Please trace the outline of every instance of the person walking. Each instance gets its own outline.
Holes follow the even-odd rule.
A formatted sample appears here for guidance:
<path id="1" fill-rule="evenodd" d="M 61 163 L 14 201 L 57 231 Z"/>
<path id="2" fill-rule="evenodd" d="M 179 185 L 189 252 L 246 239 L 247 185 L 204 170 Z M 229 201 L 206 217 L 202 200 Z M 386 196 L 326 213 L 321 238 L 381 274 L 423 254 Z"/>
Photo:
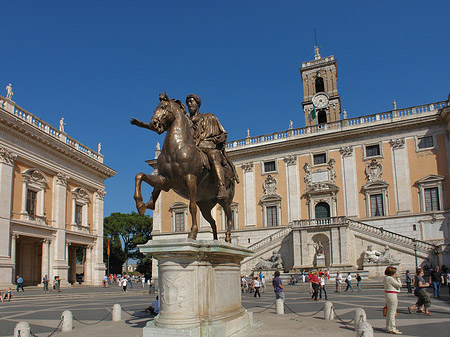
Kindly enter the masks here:
<path id="1" fill-rule="evenodd" d="M 361 288 L 360 286 L 362 279 L 359 273 L 357 273 L 356 276 L 357 284 L 358 292 L 361 292 Z"/>
<path id="2" fill-rule="evenodd" d="M 425 281 L 424 276 L 424 270 L 421 268 L 417 268 L 415 282 L 415 289 L 414 293 L 418 298 L 417 302 L 412 306 L 408 308 L 409 313 L 412 314 L 412 312 L 415 307 L 420 308 L 423 304 L 424 308 L 424 315 L 429 316 L 433 316 L 429 312 L 429 308 L 431 305 L 431 301 L 430 301 L 428 292 L 425 289 L 431 285 Z"/>
<path id="3" fill-rule="evenodd" d="M 434 298 L 439 298 L 440 296 L 440 292 L 441 284 L 444 284 L 444 277 L 441 272 L 439 266 L 437 266 L 431 271 L 430 276 L 430 283 L 432 283 L 434 292 Z"/>
<path id="4" fill-rule="evenodd" d="M 259 279 L 259 277 L 254 277 L 254 281 L 253 285 L 255 292 L 254 296 L 255 298 L 258 294 L 258 296 L 261 297 L 260 291 L 261 283 Z"/>
<path id="5" fill-rule="evenodd" d="M 354 291 L 352 287 L 351 281 L 352 283 L 352 278 L 350 272 L 349 272 L 347 277 L 346 277 L 345 281 L 347 284 L 347 286 L 345 292 L 347 292 L 350 288 L 352 292 Z"/>
<path id="6" fill-rule="evenodd" d="M 127 288 L 128 282 L 127 278 L 124 276 L 122 280 L 122 288 L 123 292 L 127 292 Z"/>
<path id="7" fill-rule="evenodd" d="M 400 291 L 401 287 L 401 280 L 398 276 L 397 272 L 397 268 L 390 266 L 385 269 L 384 288 L 385 298 L 387 310 L 386 319 L 386 332 L 393 334 L 403 334 L 395 327 L 395 317 L 398 305 L 398 300 L 397 296 Z"/>
<path id="8" fill-rule="evenodd" d="M 338 272 L 337 271 L 335 282 L 336 288 L 335 292 L 341 292 L 342 275 Z"/>
<path id="9" fill-rule="evenodd" d="M 261 288 L 263 293 L 265 293 L 265 283 L 266 283 L 265 279 L 265 275 L 263 275 L 261 282 Z"/>
<path id="10" fill-rule="evenodd" d="M 412 279 L 410 273 L 410 271 L 408 270 L 406 270 L 406 277 L 405 279 L 408 292 L 408 293 L 412 293 Z"/>
<path id="11" fill-rule="evenodd" d="M 312 286 L 313 292 L 311 298 L 312 300 L 317 301 L 318 301 L 318 296 L 320 285 L 319 277 L 318 276 L 318 272 L 316 272 L 311 275 L 310 282 Z"/>
<path id="12" fill-rule="evenodd" d="M 320 276 L 319 280 L 320 282 L 320 293 L 319 298 L 322 299 L 322 292 L 324 292 L 325 301 L 326 300 L 328 300 L 326 288 L 326 285 L 327 275 L 322 273 Z"/>
<path id="13" fill-rule="evenodd" d="M 285 288 L 282 286 L 282 282 L 280 277 L 280 273 L 279 271 L 275 271 L 273 281 L 272 279 L 272 283 L 276 297 L 276 299 L 282 299 L 283 303 L 285 302 L 285 297 L 284 292 Z"/>
<path id="14" fill-rule="evenodd" d="M 49 282 L 48 275 L 45 275 L 43 278 L 42 282 L 43 284 L 43 290 L 44 292 L 48 292 L 49 290 L 48 291 L 48 286 Z"/>

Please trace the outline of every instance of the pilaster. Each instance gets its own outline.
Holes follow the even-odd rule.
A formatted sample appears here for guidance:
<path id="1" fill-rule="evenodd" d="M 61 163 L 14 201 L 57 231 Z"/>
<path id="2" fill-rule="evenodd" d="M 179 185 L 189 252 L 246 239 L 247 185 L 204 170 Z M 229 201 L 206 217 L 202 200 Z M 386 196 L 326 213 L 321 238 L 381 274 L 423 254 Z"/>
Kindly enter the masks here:
<path id="1" fill-rule="evenodd" d="M 245 226 L 256 226 L 256 200 L 255 183 L 254 168 L 253 163 L 249 162 L 242 165 L 244 173 L 244 198 L 245 220 Z"/>
<path id="2" fill-rule="evenodd" d="M 395 194 L 397 210 L 398 214 L 406 213 L 410 213 L 412 208 L 412 204 L 410 182 L 410 176 L 408 158 L 405 142 L 405 138 L 398 138 L 396 139 L 391 139 L 390 142 L 392 149 L 393 173 Z"/>
<path id="3" fill-rule="evenodd" d="M 66 205 L 67 181 L 70 177 L 59 171 L 55 177 L 53 183 L 53 217 L 54 225 L 57 229 L 55 239 L 51 246 L 52 250 L 52 254 L 54 261 L 54 267 L 67 266 L 66 255 L 65 239 L 66 221 Z M 59 272 L 55 271 L 55 275 L 62 277 Z"/>
<path id="4" fill-rule="evenodd" d="M 296 230 L 292 231 L 293 259 L 293 268 L 297 268 L 301 267 L 302 263 L 301 258 L 301 244 L 300 231 Z"/>
<path id="5" fill-rule="evenodd" d="M 50 268 L 49 267 L 50 264 L 49 253 L 50 240 L 46 239 L 45 238 L 42 242 L 42 251 L 41 270 L 41 278 L 45 276 L 46 274 L 48 277 Z"/>
<path id="6" fill-rule="evenodd" d="M 355 157 L 353 153 L 353 147 L 347 146 L 340 149 L 340 151 L 342 158 L 342 181 L 344 201 L 344 211 L 346 216 L 353 217 L 359 217 L 358 189 L 357 178 L 356 166 L 356 162 Z"/>
<path id="7" fill-rule="evenodd" d="M 295 220 L 300 220 L 301 218 L 300 200 L 299 185 L 299 174 L 297 161 L 297 157 L 291 155 L 284 158 L 286 165 L 286 175 L 288 212 L 288 222 L 291 223 Z"/>

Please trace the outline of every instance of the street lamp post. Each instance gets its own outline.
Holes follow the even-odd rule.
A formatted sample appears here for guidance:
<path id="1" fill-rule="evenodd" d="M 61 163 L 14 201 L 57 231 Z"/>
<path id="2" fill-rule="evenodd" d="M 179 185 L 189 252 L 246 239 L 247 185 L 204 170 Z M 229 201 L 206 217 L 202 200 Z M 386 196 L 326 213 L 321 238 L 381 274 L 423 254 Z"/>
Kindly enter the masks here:
<path id="1" fill-rule="evenodd" d="M 414 251 L 415 261 L 415 265 L 416 269 L 418 268 L 418 264 L 417 249 L 417 243 L 416 239 L 413 239 L 414 243 Z"/>

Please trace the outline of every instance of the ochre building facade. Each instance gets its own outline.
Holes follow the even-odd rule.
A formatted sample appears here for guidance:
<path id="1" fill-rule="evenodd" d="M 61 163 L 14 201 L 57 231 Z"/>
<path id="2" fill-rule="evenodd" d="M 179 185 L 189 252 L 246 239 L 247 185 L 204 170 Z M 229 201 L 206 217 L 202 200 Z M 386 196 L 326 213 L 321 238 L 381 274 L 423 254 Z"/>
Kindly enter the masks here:
<path id="1" fill-rule="evenodd" d="M 0 96 L 0 286 L 4 287 L 14 285 L 17 274 L 23 277 L 25 285 L 39 285 L 46 274 L 52 281 L 55 276 L 60 276 L 62 286 L 72 284 L 77 281 L 99 285 L 105 272 L 105 266 L 103 262 L 103 208 L 105 192 L 104 180 L 117 174 L 103 163 L 103 155 L 90 149 L 68 136 L 64 131 L 64 123 L 58 130 L 20 107 L 12 100 Z"/>
<path id="2" fill-rule="evenodd" d="M 241 181 L 237 186 L 233 205 L 234 229 L 232 233 L 232 242 L 251 248 L 255 252 L 254 256 L 245 260 L 242 266 L 243 272 L 249 273 L 259 261 L 272 255 L 274 251 L 282 255 L 285 270 L 293 271 L 319 267 L 316 248 L 323 246 L 321 267 L 337 270 L 371 269 L 363 258 L 368 246 L 381 253 L 388 249 L 403 271 L 419 265 L 450 264 L 449 252 L 450 190 L 449 169 L 450 163 L 449 104 L 446 100 L 398 110 L 394 101 L 393 110 L 354 118 L 347 118 L 345 110 L 341 110 L 340 96 L 337 89 L 337 63 L 333 55 L 322 59 L 317 48 L 315 59 L 302 64 L 300 71 L 304 88 L 303 106 L 306 123 L 305 127 L 287 130 L 228 142 L 226 151 L 235 165 Z M 154 214 L 153 240 L 185 237 L 190 229 L 190 217 L 188 213 L 188 202 L 171 191 L 160 195 Z M 225 224 L 223 211 L 218 205 L 212 210 L 223 240 Z M 209 224 L 199 215 L 201 227 L 199 239 L 212 239 Z M 149 160 L 152 166 L 156 160 Z"/>

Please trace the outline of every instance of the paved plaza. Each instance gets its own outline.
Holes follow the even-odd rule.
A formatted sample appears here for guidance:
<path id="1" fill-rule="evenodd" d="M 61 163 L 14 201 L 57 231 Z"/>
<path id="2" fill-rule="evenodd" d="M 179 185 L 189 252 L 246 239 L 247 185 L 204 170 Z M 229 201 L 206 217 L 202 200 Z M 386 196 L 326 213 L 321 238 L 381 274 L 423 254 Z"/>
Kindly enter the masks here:
<path id="1" fill-rule="evenodd" d="M 63 288 L 60 294 L 49 293 L 43 294 L 42 289 L 35 287 L 28 287 L 24 293 L 13 292 L 15 296 L 11 302 L 0 303 L 0 336 L 12 336 L 16 323 L 23 320 L 30 324 L 32 333 L 39 337 L 47 336 L 53 332 L 60 321 L 61 312 L 69 309 L 74 315 L 74 331 L 62 334 L 59 330 L 54 334 L 67 337 L 84 336 L 142 336 L 142 327 L 153 317 L 143 311 L 156 296 L 140 286 L 136 286 L 125 295 L 117 285 L 110 288 L 76 286 L 69 288 Z M 381 312 L 384 302 L 382 289 L 365 289 L 361 292 L 337 293 L 329 286 L 329 301 L 333 302 L 337 316 L 334 321 L 323 321 L 323 311 L 312 315 L 324 307 L 324 301 L 311 302 L 307 284 L 298 284 L 294 286 L 286 286 L 286 301 L 285 316 L 275 315 L 274 298 L 271 288 L 259 298 L 254 298 L 253 294 L 245 293 L 241 295 L 244 307 L 253 312 L 255 321 L 263 323 L 262 328 L 244 331 L 238 336 L 295 336 L 300 335 L 329 336 L 355 336 L 352 320 L 355 308 L 362 307 L 366 311 L 369 322 L 374 329 L 375 336 L 388 336 L 384 331 L 385 321 Z M 407 336 L 439 337 L 448 336 L 450 325 L 450 300 L 447 287 L 443 287 L 440 299 L 432 299 L 431 318 L 416 314 L 410 315 L 405 307 L 415 302 L 415 297 L 405 292 L 399 294 L 399 307 L 397 319 L 397 328 Z M 119 303 L 123 309 L 121 322 L 112 322 L 109 311 L 115 303 Z"/>

